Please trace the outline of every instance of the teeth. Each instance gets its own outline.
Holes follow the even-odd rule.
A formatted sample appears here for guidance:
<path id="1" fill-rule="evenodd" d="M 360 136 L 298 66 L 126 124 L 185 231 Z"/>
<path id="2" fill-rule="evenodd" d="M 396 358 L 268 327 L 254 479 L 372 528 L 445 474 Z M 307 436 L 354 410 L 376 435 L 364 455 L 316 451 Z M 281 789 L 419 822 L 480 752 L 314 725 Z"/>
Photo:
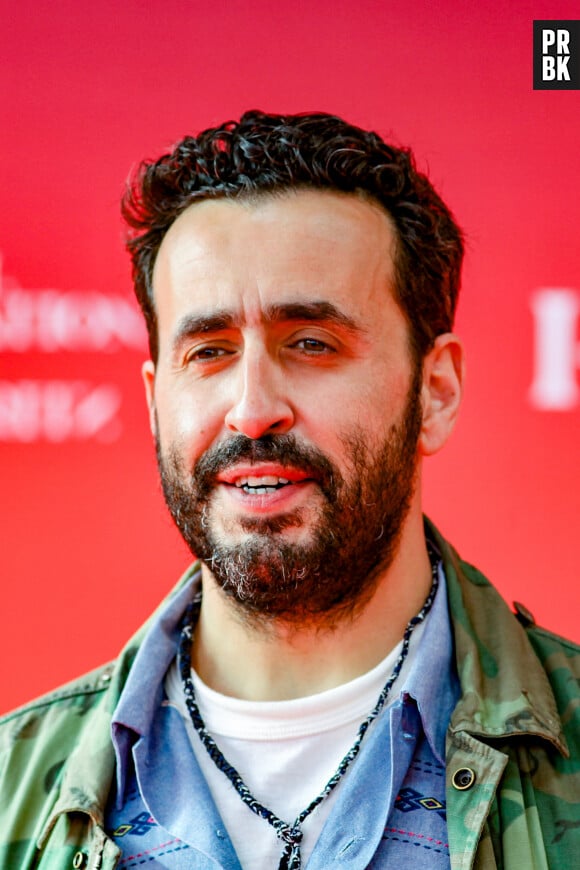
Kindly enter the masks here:
<path id="1" fill-rule="evenodd" d="M 284 485 L 289 483 L 289 480 L 285 478 L 271 475 L 266 475 L 261 477 L 255 476 L 240 477 L 235 482 L 236 487 L 250 487 L 254 488 L 259 487 L 274 487 L 278 485 Z"/>

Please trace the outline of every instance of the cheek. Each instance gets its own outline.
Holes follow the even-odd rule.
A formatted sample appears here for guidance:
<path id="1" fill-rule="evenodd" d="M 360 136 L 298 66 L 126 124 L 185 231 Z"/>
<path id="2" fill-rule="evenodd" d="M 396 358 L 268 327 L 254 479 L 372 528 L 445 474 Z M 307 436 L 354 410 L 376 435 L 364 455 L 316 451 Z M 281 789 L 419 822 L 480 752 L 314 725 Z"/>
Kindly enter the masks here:
<path id="1" fill-rule="evenodd" d="M 394 372 L 381 367 L 369 367 L 366 371 L 355 383 L 351 382 L 345 390 L 334 390 L 320 400 L 316 413 L 311 419 L 312 431 L 317 432 L 321 438 L 326 434 L 328 443 L 335 454 L 344 457 L 345 453 L 345 441 L 361 440 L 370 450 L 382 444 L 389 435 L 392 426 L 399 423 L 404 414 L 410 387 L 410 377 L 408 372 Z"/>
<path id="2" fill-rule="evenodd" d="M 380 376 L 369 367 L 357 373 L 357 378 L 334 379 L 330 378 L 325 382 L 324 389 L 318 390 L 309 402 L 303 397 L 302 405 L 309 410 L 312 417 L 321 421 L 335 421 L 339 427 L 341 423 L 349 428 L 356 423 L 366 428 L 372 421 L 375 416 L 389 414 L 389 407 L 394 409 L 397 405 L 399 390 L 383 376 Z"/>
<path id="3" fill-rule="evenodd" d="M 291 400 L 295 413 L 295 426 L 294 433 L 298 438 L 304 437 L 324 450 L 326 448 L 336 454 L 336 445 L 340 444 L 339 435 L 351 411 L 348 403 L 349 399 L 345 392 L 331 379 L 326 379 L 325 384 L 314 390 L 310 389 L 304 384 L 297 384 L 293 392 Z"/>
<path id="4" fill-rule="evenodd" d="M 376 420 L 378 424 L 392 423 L 398 419 L 404 410 L 412 383 L 412 373 L 410 365 L 403 367 L 396 361 L 391 361 L 371 367 L 366 378 L 354 394 L 361 415 L 369 420 Z"/>
<path id="5" fill-rule="evenodd" d="M 162 450 L 166 451 L 169 446 L 176 447 L 183 456 L 194 461 L 208 448 L 219 433 L 223 422 L 208 404 L 197 400 L 189 394 L 179 394 L 175 391 L 159 389 L 156 409 L 158 432 Z"/>

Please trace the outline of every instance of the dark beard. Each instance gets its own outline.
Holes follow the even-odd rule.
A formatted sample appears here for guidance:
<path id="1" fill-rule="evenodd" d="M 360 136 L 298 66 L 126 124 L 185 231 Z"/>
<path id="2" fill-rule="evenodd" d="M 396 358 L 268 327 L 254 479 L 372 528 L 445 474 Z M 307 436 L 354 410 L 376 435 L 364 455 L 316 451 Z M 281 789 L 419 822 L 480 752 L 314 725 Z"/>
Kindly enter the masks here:
<path id="1" fill-rule="evenodd" d="M 418 440 L 422 423 L 421 390 L 421 368 L 417 367 L 401 423 L 392 426 L 382 445 L 374 453 L 364 439 L 364 432 L 342 437 L 349 459 L 349 479 L 344 479 L 337 468 L 318 449 L 300 444 L 293 434 L 271 435 L 254 440 L 240 434 L 207 450 L 198 461 L 189 480 L 175 447 L 164 458 L 157 444 L 158 461 L 165 500 L 172 516 L 191 552 L 207 565 L 218 584 L 249 618 L 277 619 L 298 624 L 311 620 L 330 624 L 353 615 L 372 597 L 379 575 L 387 569 L 394 558 L 414 490 Z M 270 518 L 253 517 L 236 521 L 249 536 L 244 542 L 229 546 L 218 541 L 211 528 L 211 500 L 216 475 L 240 461 L 281 463 L 305 471 L 316 480 L 323 498 L 309 544 L 287 543 L 280 534 L 284 528 L 301 524 L 300 510 Z"/>

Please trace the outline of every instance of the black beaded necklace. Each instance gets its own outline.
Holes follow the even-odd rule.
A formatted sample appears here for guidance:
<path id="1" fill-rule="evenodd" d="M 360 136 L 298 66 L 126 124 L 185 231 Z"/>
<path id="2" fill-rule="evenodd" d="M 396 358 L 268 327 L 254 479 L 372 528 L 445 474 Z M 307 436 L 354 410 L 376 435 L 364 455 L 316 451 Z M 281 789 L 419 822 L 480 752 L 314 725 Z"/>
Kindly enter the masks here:
<path id="1" fill-rule="evenodd" d="M 381 692 L 374 708 L 359 727 L 355 741 L 338 766 L 337 770 L 321 791 L 291 824 L 286 823 L 254 797 L 238 772 L 227 760 L 206 728 L 197 704 L 191 673 L 191 655 L 193 632 L 198 619 L 201 603 L 201 595 L 197 596 L 187 608 L 183 619 L 178 658 L 186 705 L 192 720 L 193 726 L 210 757 L 218 769 L 223 772 L 235 789 L 242 801 L 258 816 L 266 820 L 273 828 L 284 845 L 278 870 L 298 870 L 302 867 L 300 845 L 303 837 L 302 824 L 314 810 L 336 787 L 358 754 L 364 737 L 369 727 L 383 709 L 391 689 L 400 674 L 408 654 L 410 639 L 416 626 L 424 621 L 432 606 L 438 587 L 438 559 L 428 546 L 432 572 L 432 586 L 423 606 L 417 615 L 410 620 L 404 632 L 401 651 L 391 674 Z"/>

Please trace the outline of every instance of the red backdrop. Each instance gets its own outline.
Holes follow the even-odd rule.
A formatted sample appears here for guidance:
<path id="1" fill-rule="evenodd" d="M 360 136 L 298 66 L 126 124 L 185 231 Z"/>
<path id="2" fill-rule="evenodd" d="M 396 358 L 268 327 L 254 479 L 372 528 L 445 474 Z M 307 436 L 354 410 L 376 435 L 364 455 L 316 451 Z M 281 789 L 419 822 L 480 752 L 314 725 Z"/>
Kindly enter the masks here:
<path id="1" fill-rule="evenodd" d="M 456 433 L 444 452 L 426 463 L 426 510 L 463 553 L 491 577 L 508 600 L 522 599 L 542 623 L 580 641 L 576 543 L 580 482 L 578 457 L 580 276 L 578 229 L 580 222 L 580 92 L 532 90 L 532 20 L 577 17 L 578 2 L 388 2 L 384 0 L 290 0 L 282 5 L 263 0 L 89 2 L 23 0 L 4 5 L 0 128 L 2 132 L 0 246 L 3 257 L 0 297 L 0 431 L 2 626 L 2 709 L 8 708 L 111 657 L 174 582 L 189 558 L 162 505 L 138 373 L 146 342 L 132 300 L 117 203 L 129 169 L 139 158 L 156 156 L 181 136 L 254 107 L 275 111 L 328 110 L 415 147 L 420 166 L 428 170 L 468 233 L 468 251 L 457 330 L 465 340 L 469 363 L 466 401 Z"/>

